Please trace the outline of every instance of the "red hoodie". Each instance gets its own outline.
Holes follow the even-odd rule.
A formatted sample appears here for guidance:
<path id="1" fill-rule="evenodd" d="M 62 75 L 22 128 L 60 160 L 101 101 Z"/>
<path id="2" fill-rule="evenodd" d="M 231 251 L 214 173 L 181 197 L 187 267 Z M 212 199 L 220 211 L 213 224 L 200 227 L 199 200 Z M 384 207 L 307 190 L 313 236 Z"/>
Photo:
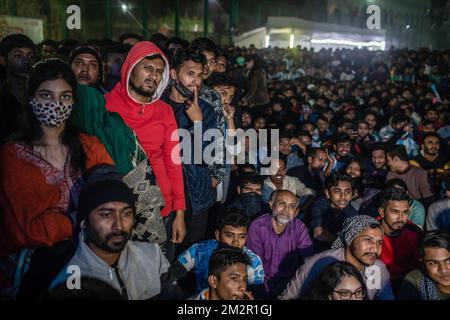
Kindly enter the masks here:
<path id="1" fill-rule="evenodd" d="M 173 132 L 178 129 L 172 108 L 160 99 L 162 94 L 168 83 L 169 77 L 169 65 L 167 59 L 161 50 L 151 42 L 143 41 L 133 46 L 124 62 L 121 71 L 121 80 L 110 93 L 105 95 L 107 111 L 119 113 L 127 125 L 134 130 L 140 143 L 149 159 L 165 202 L 165 207 L 161 210 L 161 215 L 166 218 L 172 210 L 186 209 L 182 174 L 181 159 L 175 164 L 171 157 L 172 153 L 179 157 L 178 134 L 174 134 L 174 141 L 170 140 Z M 145 57 L 159 55 L 166 61 L 162 79 L 151 102 L 143 104 L 133 99 L 128 90 L 128 83 L 131 72 L 135 65 Z"/>

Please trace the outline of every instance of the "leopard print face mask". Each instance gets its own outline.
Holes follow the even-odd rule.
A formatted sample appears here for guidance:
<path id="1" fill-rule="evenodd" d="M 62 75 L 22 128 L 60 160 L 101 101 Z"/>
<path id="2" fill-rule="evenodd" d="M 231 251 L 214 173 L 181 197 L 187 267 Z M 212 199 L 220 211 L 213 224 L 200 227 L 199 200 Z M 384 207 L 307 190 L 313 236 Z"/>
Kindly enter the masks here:
<path id="1" fill-rule="evenodd" d="M 57 102 L 42 103 L 38 102 L 36 98 L 32 98 L 29 103 L 34 114 L 39 122 L 43 125 L 55 128 L 59 127 L 62 124 L 68 119 L 71 113 L 73 104 L 63 104 L 61 101 Z"/>

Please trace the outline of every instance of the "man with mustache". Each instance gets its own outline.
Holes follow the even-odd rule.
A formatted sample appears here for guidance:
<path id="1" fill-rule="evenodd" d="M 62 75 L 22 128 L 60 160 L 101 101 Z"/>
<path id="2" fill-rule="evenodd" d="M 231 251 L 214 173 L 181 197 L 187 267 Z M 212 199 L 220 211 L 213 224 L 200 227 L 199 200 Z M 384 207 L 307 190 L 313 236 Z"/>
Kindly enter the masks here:
<path id="1" fill-rule="evenodd" d="M 422 231 L 415 224 L 408 220 L 410 212 L 410 199 L 406 191 L 400 188 L 392 187 L 384 191 L 382 195 L 378 211 L 380 215 L 377 220 L 381 222 L 385 236 L 383 240 L 382 251 L 379 259 L 384 262 L 390 274 L 393 291 L 396 292 L 401 282 L 406 274 L 419 266 L 419 254 L 418 247 Z"/>
<path id="2" fill-rule="evenodd" d="M 411 271 L 405 278 L 400 288 L 398 300 L 450 300 L 450 233 L 440 230 L 434 230 L 426 232 L 419 245 L 420 259 L 422 267 Z"/>
<path id="3" fill-rule="evenodd" d="M 125 183 L 115 177 L 110 176 L 88 182 L 82 190 L 79 198 L 78 221 L 81 226 L 81 230 L 77 250 L 66 266 L 53 282 L 52 287 L 66 281 L 70 281 L 71 266 L 77 266 L 80 271 L 80 276 L 98 279 L 110 285 L 119 292 L 124 299 L 139 300 L 154 298 L 158 296 L 162 298 L 176 298 L 173 294 L 179 290 L 169 270 L 170 264 L 157 244 L 152 243 L 129 240 L 135 220 L 136 209 L 135 204 L 135 196 Z"/>
<path id="4" fill-rule="evenodd" d="M 0 43 L 0 55 L 5 59 L 6 75 L 6 81 L 0 84 L 0 143 L 12 133 L 18 129 L 19 125 L 19 118 L 25 113 L 24 106 L 27 93 L 26 86 L 27 78 L 29 71 L 36 60 L 36 55 L 35 46 L 32 40 L 23 34 L 12 34 L 3 38 Z"/>
<path id="5" fill-rule="evenodd" d="M 313 254 L 313 245 L 306 227 L 300 220 L 296 218 L 299 213 L 298 197 L 290 191 L 286 190 L 277 190 L 272 193 L 269 204 L 272 212 L 263 215 L 254 220 L 250 226 L 247 238 L 247 247 L 262 259 L 265 274 L 264 283 L 266 294 L 268 298 L 273 298 L 278 295 L 292 276 L 297 268 L 303 263 L 304 259 Z"/>
<path id="6" fill-rule="evenodd" d="M 103 74 L 103 61 L 102 56 L 98 48 L 92 45 L 81 45 L 72 50 L 69 56 L 68 63 L 75 75 L 78 83 L 79 84 L 85 85 L 96 88 L 102 93 L 106 93 L 106 91 L 101 87 L 101 83 Z"/>
<path id="7" fill-rule="evenodd" d="M 182 168 L 179 157 L 178 136 L 174 133 L 179 129 L 171 106 L 161 99 L 163 93 L 169 81 L 169 63 L 167 58 L 161 50 L 153 43 L 146 41 L 141 41 L 133 46 L 129 52 L 121 68 L 121 80 L 116 85 L 113 90 L 104 96 L 106 101 L 106 109 L 111 113 L 118 113 L 125 123 L 134 133 L 140 146 L 148 159 L 164 200 L 164 207 L 161 211 L 161 215 L 165 220 L 169 240 L 175 244 L 181 244 L 186 236 L 185 215 L 186 206 Z M 119 145 L 114 141 L 111 146 L 115 151 L 120 152 Z M 130 154 L 129 158 L 134 158 L 135 154 Z M 120 146 L 122 148 L 128 148 L 128 146 Z M 154 181 L 149 182 L 154 186 Z"/>
<path id="8" fill-rule="evenodd" d="M 314 282 L 317 278 L 327 266 L 336 261 L 344 261 L 351 264 L 360 271 L 368 289 L 367 295 L 370 300 L 394 300 L 391 287 L 389 273 L 384 263 L 378 259 L 381 252 L 384 234 L 381 224 L 375 219 L 369 216 L 362 215 L 348 218 L 344 223 L 343 227 L 331 249 L 315 255 L 307 259 L 304 265 L 299 268 L 285 289 L 278 298 L 282 300 L 289 300 L 305 297 Z"/>
<path id="9" fill-rule="evenodd" d="M 411 164 L 420 167 L 428 172 L 428 176 L 434 192 L 436 194 L 440 194 L 443 177 L 450 171 L 450 162 L 443 151 L 443 153 L 440 152 L 441 146 L 441 139 L 440 135 L 434 132 L 431 132 L 424 134 L 420 153 L 410 161 Z"/>

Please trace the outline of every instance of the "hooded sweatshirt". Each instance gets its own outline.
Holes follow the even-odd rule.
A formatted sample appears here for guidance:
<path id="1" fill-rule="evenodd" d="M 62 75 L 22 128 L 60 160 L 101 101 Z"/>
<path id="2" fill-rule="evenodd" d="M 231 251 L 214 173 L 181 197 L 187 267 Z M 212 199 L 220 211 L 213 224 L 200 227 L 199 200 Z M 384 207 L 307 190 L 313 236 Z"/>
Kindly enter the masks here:
<path id="1" fill-rule="evenodd" d="M 111 92 L 105 95 L 107 111 L 117 112 L 129 127 L 133 129 L 139 141 L 150 161 L 165 202 L 165 206 L 160 213 L 164 217 L 168 216 L 172 210 L 186 210 L 181 162 L 179 158 L 178 133 L 174 134 L 172 140 L 172 133 L 178 129 L 172 108 L 160 98 L 168 83 L 169 77 L 169 64 L 167 58 L 157 46 L 150 42 L 143 41 L 136 44 L 130 51 L 121 69 L 121 80 Z M 131 97 L 128 84 L 133 69 L 143 58 L 158 55 L 165 61 L 164 70 L 161 81 L 150 102 L 146 103 L 140 103 Z M 172 153 L 178 159 L 172 159 Z"/>

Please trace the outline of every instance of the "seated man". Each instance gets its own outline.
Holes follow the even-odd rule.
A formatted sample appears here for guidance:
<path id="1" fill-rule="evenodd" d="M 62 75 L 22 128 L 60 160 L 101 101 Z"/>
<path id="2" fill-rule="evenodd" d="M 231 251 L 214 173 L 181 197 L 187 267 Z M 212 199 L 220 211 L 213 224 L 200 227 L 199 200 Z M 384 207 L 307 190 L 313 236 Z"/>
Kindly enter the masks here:
<path id="1" fill-rule="evenodd" d="M 304 160 L 298 156 L 298 151 L 299 147 L 294 144 L 297 139 L 292 139 L 291 134 L 287 132 L 283 132 L 280 136 L 279 141 L 279 148 L 280 154 L 286 157 L 286 166 L 287 170 L 301 166 L 304 164 Z"/>
<path id="2" fill-rule="evenodd" d="M 391 125 L 381 128 L 380 132 L 380 136 L 383 142 L 389 145 L 399 145 L 404 146 L 407 156 L 411 158 L 416 156 L 419 152 L 419 147 L 416 142 L 413 135 L 413 127 L 411 123 L 411 118 L 403 113 L 398 113 L 392 116 Z"/>
<path id="3" fill-rule="evenodd" d="M 441 194 L 442 179 L 446 176 L 450 169 L 450 164 L 444 152 L 440 152 L 441 146 L 441 138 L 436 132 L 431 132 L 424 134 L 422 143 L 420 153 L 411 160 L 410 163 L 423 169 L 428 172 L 428 177 L 430 181 L 433 192 L 437 195 Z"/>
<path id="4" fill-rule="evenodd" d="M 436 195 L 440 195 L 442 181 L 444 176 L 450 171 L 450 162 L 447 158 L 444 152 L 440 152 L 440 143 L 441 137 L 436 133 L 432 132 L 430 133 L 426 133 L 423 137 L 423 141 L 421 145 L 421 152 L 415 157 L 410 161 L 411 164 L 419 167 L 427 171 L 433 191 Z"/>
<path id="5" fill-rule="evenodd" d="M 307 187 L 297 178 L 286 175 L 286 163 L 285 159 L 281 158 L 279 160 L 272 160 L 276 162 L 274 167 L 276 168 L 270 176 L 264 181 L 263 192 L 262 196 L 265 203 L 269 202 L 271 194 L 276 190 L 288 190 L 301 199 L 300 201 L 303 207 L 307 207 L 310 203 L 311 204 L 315 194 L 313 190 Z"/>
<path id="6" fill-rule="evenodd" d="M 377 220 L 381 222 L 385 236 L 383 240 L 382 251 L 379 259 L 384 262 L 390 274 L 391 282 L 394 292 L 396 292 L 401 282 L 406 274 L 419 266 L 419 257 L 418 246 L 422 231 L 413 222 L 409 221 L 410 207 L 410 200 L 408 194 L 404 189 L 393 187 L 385 190 L 382 195 L 380 205 L 378 211 L 380 215 Z"/>
<path id="7" fill-rule="evenodd" d="M 191 299 L 194 300 L 254 300 L 252 293 L 247 291 L 247 268 L 250 263 L 248 256 L 241 250 L 236 248 L 222 248 L 215 251 L 210 258 L 208 268 L 208 287 L 204 289 L 196 296 Z"/>
<path id="8" fill-rule="evenodd" d="M 434 195 L 429 181 L 427 172 L 423 169 L 412 165 L 409 162 L 405 147 L 403 146 L 394 146 L 387 151 L 387 160 L 390 171 L 388 172 L 386 180 L 390 180 L 396 178 L 403 180 L 406 184 L 411 195 L 411 198 L 422 202 L 425 207 L 427 207 L 434 201 Z"/>
<path id="9" fill-rule="evenodd" d="M 307 150 L 306 154 L 307 164 L 301 166 L 288 169 L 287 174 L 300 180 L 308 188 L 312 189 L 316 195 L 321 195 L 324 193 L 323 184 L 325 177 L 324 172 L 324 168 L 327 162 L 328 157 L 326 153 L 323 149 L 319 148 L 312 147 Z"/>
<path id="10" fill-rule="evenodd" d="M 409 203 L 410 211 L 408 215 L 408 221 L 412 222 L 418 226 L 423 230 L 425 225 L 425 209 L 421 202 L 417 200 L 412 200 L 406 184 L 403 180 L 397 178 L 386 181 L 384 189 L 388 189 L 393 187 L 402 189 L 408 194 L 409 198 Z M 382 192 L 380 192 L 380 202 L 381 200 Z"/>
<path id="11" fill-rule="evenodd" d="M 346 133 L 339 133 L 334 137 L 333 142 L 333 150 L 335 151 L 330 154 L 332 161 L 333 162 L 329 164 L 332 166 L 332 172 L 336 172 L 340 170 L 348 164 L 353 157 L 351 153 L 352 145 L 353 143 L 351 137 Z"/>
<path id="12" fill-rule="evenodd" d="M 373 178 L 378 186 L 382 186 L 386 179 L 388 171 L 387 167 L 386 150 L 385 146 L 381 142 L 377 142 L 370 145 L 369 149 L 370 154 L 368 159 L 368 173 L 367 171 L 369 177 Z"/>
<path id="13" fill-rule="evenodd" d="M 78 218 L 82 230 L 80 234 L 78 246 L 75 254 L 53 282 L 51 288 L 69 279 L 73 266 L 77 267 L 82 277 L 89 277 L 101 280 L 110 285 L 120 293 L 124 299 L 135 300 L 140 300 L 158 297 L 162 298 L 173 299 L 181 292 L 177 285 L 174 285 L 174 280 L 169 272 L 170 265 L 157 244 L 153 243 L 133 241 L 129 240 L 135 220 L 136 209 L 134 195 L 123 181 L 109 178 L 102 180 L 88 182 L 81 192 L 79 201 Z"/>
<path id="14" fill-rule="evenodd" d="M 450 300 L 450 234 L 444 231 L 434 230 L 426 233 L 421 241 L 419 248 L 422 266 L 422 268 L 411 271 L 405 278 L 400 288 L 399 294 L 397 298 L 400 300 Z"/>
<path id="15" fill-rule="evenodd" d="M 277 190 L 271 195 L 271 200 L 269 204 L 272 212 L 261 216 L 256 219 L 251 223 L 248 235 L 248 248 L 258 255 L 262 259 L 265 275 L 264 283 L 266 292 L 269 298 L 275 297 L 281 290 L 287 281 L 291 278 L 295 271 L 303 262 L 305 258 L 313 254 L 313 245 L 306 227 L 299 219 L 295 219 L 299 212 L 298 201 L 297 196 L 290 191 L 286 190 Z"/>
<path id="16" fill-rule="evenodd" d="M 278 298 L 282 300 L 290 300 L 304 297 L 310 289 L 312 284 L 327 266 L 336 261 L 344 261 L 353 265 L 362 275 L 368 290 L 367 296 L 371 300 L 375 299 L 380 300 L 394 300 L 391 287 L 389 274 L 383 262 L 378 259 L 381 252 L 383 237 L 383 231 L 379 222 L 373 218 L 365 215 L 349 217 L 345 222 L 343 228 L 331 249 L 315 255 L 307 259 L 304 265 L 299 268 L 283 292 Z"/>
<path id="17" fill-rule="evenodd" d="M 237 188 L 237 196 L 234 200 L 228 207 L 230 208 L 237 209 L 243 212 L 251 219 L 253 219 L 264 213 L 266 213 L 269 209 L 267 205 L 262 202 L 262 196 L 261 198 L 263 182 L 262 178 L 259 174 L 255 173 L 248 173 L 240 176 L 240 182 Z"/>
<path id="18" fill-rule="evenodd" d="M 311 210 L 310 225 L 313 232 L 315 252 L 320 252 L 329 249 L 331 245 L 337 238 L 337 234 L 342 228 L 344 221 L 349 217 L 357 215 L 357 212 L 350 203 L 354 193 L 354 181 L 348 174 L 334 173 L 326 179 L 325 186 L 325 196 L 318 198 L 314 203 Z"/>
<path id="19" fill-rule="evenodd" d="M 189 271 L 194 270 L 196 281 L 196 293 L 208 287 L 208 263 L 213 252 L 220 246 L 225 245 L 241 249 L 249 256 L 249 261 L 247 271 L 249 285 L 262 285 L 264 280 L 264 269 L 260 258 L 245 246 L 247 238 L 247 234 L 249 222 L 249 218 L 241 213 L 234 212 L 223 215 L 218 227 L 215 231 L 215 239 L 203 241 L 195 244 L 179 255 L 176 264 L 181 264 L 184 269 L 179 274 L 178 278 L 185 276 Z"/>
<path id="20" fill-rule="evenodd" d="M 444 181 L 444 185 L 446 192 L 446 198 L 439 201 L 435 202 L 429 207 L 428 212 L 426 219 L 426 231 L 437 230 L 445 231 L 450 233 L 450 176 L 447 176 Z"/>

